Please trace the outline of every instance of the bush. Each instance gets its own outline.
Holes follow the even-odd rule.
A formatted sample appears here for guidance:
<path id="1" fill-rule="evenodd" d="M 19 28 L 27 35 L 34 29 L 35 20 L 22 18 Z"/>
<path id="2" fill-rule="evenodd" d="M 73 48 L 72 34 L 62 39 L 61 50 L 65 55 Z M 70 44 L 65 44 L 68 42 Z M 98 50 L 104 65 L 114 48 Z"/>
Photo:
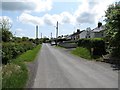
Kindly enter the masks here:
<path id="1" fill-rule="evenodd" d="M 114 57 L 120 58 L 120 47 L 112 49 L 112 54 L 110 54 Z"/>
<path id="2" fill-rule="evenodd" d="M 34 47 L 32 43 L 28 42 L 14 43 L 8 42 L 10 43 L 2 43 L 2 63 L 4 64 L 8 64 L 6 63 L 10 62 L 11 59 L 15 58 L 22 53 L 27 51 L 28 50 L 32 49 Z"/>
<path id="3" fill-rule="evenodd" d="M 103 39 L 99 38 L 95 38 L 91 39 L 80 39 L 78 42 L 78 46 L 80 47 L 84 47 L 88 49 L 93 55 L 102 55 L 106 53 L 105 48 L 105 43 Z M 91 50 L 92 47 L 93 50 Z"/>

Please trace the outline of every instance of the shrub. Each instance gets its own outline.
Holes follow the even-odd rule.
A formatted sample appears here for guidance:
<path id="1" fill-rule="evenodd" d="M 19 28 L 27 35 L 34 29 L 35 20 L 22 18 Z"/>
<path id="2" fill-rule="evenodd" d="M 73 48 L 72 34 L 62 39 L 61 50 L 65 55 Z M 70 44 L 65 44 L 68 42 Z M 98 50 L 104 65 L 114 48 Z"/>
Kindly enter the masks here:
<path id="1" fill-rule="evenodd" d="M 112 51 L 112 54 L 110 54 L 114 57 L 120 58 L 120 47 L 116 48 L 115 47 Z"/>
<path id="2" fill-rule="evenodd" d="M 80 47 L 84 47 L 88 49 L 89 51 L 90 49 L 90 52 L 94 55 L 101 55 L 106 53 L 105 50 L 105 43 L 103 39 L 99 38 L 94 38 L 92 39 L 80 39 L 78 42 L 78 46 Z M 93 51 L 91 51 L 91 48 L 93 48 Z"/>
<path id="3" fill-rule="evenodd" d="M 28 42 L 14 43 L 8 42 L 10 43 L 2 43 L 2 63 L 4 64 L 8 64 L 6 63 L 10 62 L 11 59 L 15 58 L 22 53 L 27 51 L 28 50 L 32 49 L 34 46 L 33 47 L 32 43 Z"/>

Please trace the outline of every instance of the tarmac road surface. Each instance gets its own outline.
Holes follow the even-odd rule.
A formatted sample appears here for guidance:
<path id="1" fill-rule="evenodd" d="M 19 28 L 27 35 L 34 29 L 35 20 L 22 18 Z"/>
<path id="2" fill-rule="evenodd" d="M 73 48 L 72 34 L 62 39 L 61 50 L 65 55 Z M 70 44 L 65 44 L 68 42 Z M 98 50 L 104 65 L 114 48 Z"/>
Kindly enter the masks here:
<path id="1" fill-rule="evenodd" d="M 118 72 L 113 70 L 110 66 L 110 65 L 100 62 L 91 61 L 80 58 L 69 53 L 63 49 L 61 48 L 57 48 L 48 44 L 43 44 L 41 50 L 41 51 L 38 57 L 38 66 L 36 76 L 32 88 L 118 88 Z"/>

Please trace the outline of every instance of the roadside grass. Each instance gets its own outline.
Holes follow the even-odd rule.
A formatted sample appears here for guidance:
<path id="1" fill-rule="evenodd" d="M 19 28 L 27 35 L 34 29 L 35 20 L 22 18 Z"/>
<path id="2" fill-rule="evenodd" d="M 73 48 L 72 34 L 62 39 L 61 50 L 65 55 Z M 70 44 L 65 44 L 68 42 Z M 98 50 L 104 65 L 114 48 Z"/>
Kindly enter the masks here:
<path id="1" fill-rule="evenodd" d="M 85 48 L 81 47 L 78 47 L 70 52 L 73 54 L 79 56 L 83 58 L 91 60 L 92 58 L 89 50 Z"/>
<path id="2" fill-rule="evenodd" d="M 35 58 L 41 47 L 41 45 L 38 45 L 38 46 L 33 49 L 34 50 L 29 50 L 26 52 L 22 54 L 15 59 L 11 61 L 12 62 L 6 65 L 3 65 L 2 70 L 2 87 L 3 89 L 8 88 L 24 88 L 27 82 L 28 78 L 28 72 L 27 67 L 25 63 L 26 62 L 30 62 L 34 60 L 35 60 Z"/>
<path id="3" fill-rule="evenodd" d="M 22 62 L 20 61 L 24 62 L 22 61 L 26 62 L 30 62 L 34 60 L 36 56 L 36 55 L 41 47 L 40 45 L 38 46 L 32 50 L 29 50 L 17 58 L 18 59 L 13 61 L 19 61 Z"/>

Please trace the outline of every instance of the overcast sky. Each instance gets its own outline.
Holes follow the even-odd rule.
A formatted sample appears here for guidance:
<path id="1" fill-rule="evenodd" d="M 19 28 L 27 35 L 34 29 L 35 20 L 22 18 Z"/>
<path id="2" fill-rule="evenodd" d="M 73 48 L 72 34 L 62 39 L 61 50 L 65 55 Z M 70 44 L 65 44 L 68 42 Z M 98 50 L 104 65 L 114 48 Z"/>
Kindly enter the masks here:
<path id="1" fill-rule="evenodd" d="M 55 28 L 57 20 L 59 23 L 59 35 L 64 35 L 71 34 L 76 31 L 77 27 L 78 28 L 81 30 L 83 30 L 87 28 L 87 27 L 91 27 L 91 29 L 97 27 L 97 23 L 100 21 L 104 23 L 106 22 L 103 22 L 105 13 L 105 11 L 110 4 L 114 3 L 119 0 L 2 0 L 2 7 L 0 7 L 0 11 L 2 11 L 2 15 L 0 18 L 2 17 L 10 19 L 11 24 L 12 22 L 12 26 L 11 30 L 14 35 L 22 37 L 23 36 L 29 37 L 31 38 L 35 38 L 35 26 L 38 25 L 39 27 L 39 39 L 41 36 L 41 32 L 43 36 L 50 37 L 51 31 L 53 35 L 54 38 L 55 36 Z"/>

